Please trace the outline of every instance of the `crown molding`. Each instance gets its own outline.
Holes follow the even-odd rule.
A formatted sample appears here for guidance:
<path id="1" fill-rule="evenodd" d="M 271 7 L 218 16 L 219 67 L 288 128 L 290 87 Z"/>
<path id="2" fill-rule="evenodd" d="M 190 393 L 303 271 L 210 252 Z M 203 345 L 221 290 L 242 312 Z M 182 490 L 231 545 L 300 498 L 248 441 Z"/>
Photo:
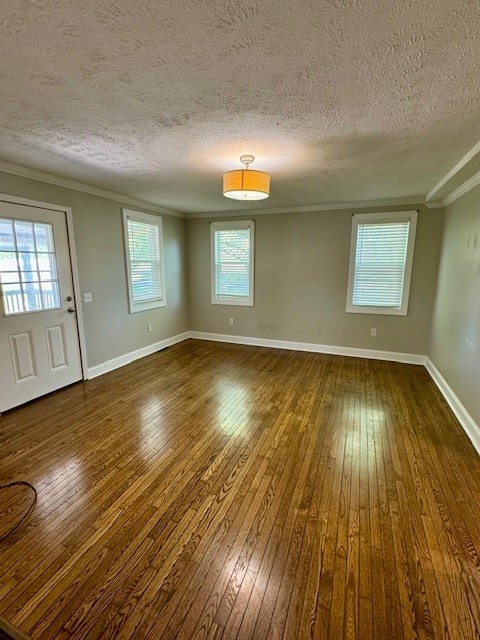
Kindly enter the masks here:
<path id="1" fill-rule="evenodd" d="M 186 218 L 185 213 L 169 209 L 122 194 L 101 188 L 92 186 L 78 181 L 62 177 L 35 169 L 24 167 L 0 160 L 0 172 L 3 172 L 73 190 L 104 198 L 157 213 L 168 215 L 181 218 Z"/>
<path id="2" fill-rule="evenodd" d="M 184 212 L 170 209 L 123 194 L 31 168 L 25 167 L 4 161 L 0 161 L 0 172 L 6 173 L 85 193 L 104 198 L 157 213 L 182 218 L 192 219 L 232 217 L 314 212 L 353 209 L 364 209 L 395 206 L 414 205 L 420 206 L 424 204 L 429 208 L 441 208 L 449 204 L 475 186 L 480 183 L 480 173 L 472 177 L 443 200 L 431 200 L 430 196 L 448 180 L 443 179 L 426 197 L 422 196 L 398 197 L 373 200 L 326 203 L 320 203 L 312 205 L 305 205 L 256 209 L 240 209 L 211 212 Z M 457 163 L 455 170 L 462 168 L 467 161 L 475 156 L 476 152 L 480 150 L 480 141 L 462 160 L 463 164 Z M 448 175 L 453 175 L 453 170 Z"/>
<path id="3" fill-rule="evenodd" d="M 447 196 L 443 200 L 444 206 L 448 206 L 472 189 L 480 184 L 480 171 L 479 171 Z"/>
<path id="4" fill-rule="evenodd" d="M 415 197 L 395 198 L 391 198 L 375 200 L 332 203 L 322 203 L 314 205 L 305 205 L 285 207 L 276 207 L 265 209 L 242 209 L 212 212 L 199 212 L 186 214 L 186 219 L 195 219 L 225 217 L 234 217 L 297 213 L 303 213 L 335 210 L 356 209 L 410 205 L 415 205 L 420 206 L 424 201 L 424 196 L 413 196 Z"/>
<path id="5" fill-rule="evenodd" d="M 434 200 L 436 201 L 431 201 L 425 202 L 425 206 L 429 209 L 440 208 L 444 208 L 445 205 L 443 200 Z"/>
<path id="6" fill-rule="evenodd" d="M 480 141 L 469 151 L 463 157 L 426 195 L 425 202 L 432 200 L 436 193 L 453 177 L 473 159 L 480 151 Z M 451 194 L 442 200 L 444 204 Z M 462 188 L 460 187 L 452 193 Z"/>

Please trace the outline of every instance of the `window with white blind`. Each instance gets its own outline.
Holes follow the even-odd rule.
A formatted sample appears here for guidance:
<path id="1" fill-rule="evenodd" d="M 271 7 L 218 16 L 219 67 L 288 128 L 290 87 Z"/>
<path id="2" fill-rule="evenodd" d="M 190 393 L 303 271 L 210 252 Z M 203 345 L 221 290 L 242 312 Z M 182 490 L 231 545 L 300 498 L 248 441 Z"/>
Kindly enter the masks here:
<path id="1" fill-rule="evenodd" d="M 130 313 L 166 306 L 163 248 L 162 219 L 157 216 L 123 209 L 124 230 Z"/>
<path id="2" fill-rule="evenodd" d="M 246 221 L 242 222 L 211 222 L 211 300 L 213 304 L 221 304 L 253 306 L 254 290 L 254 221 Z"/>
<path id="3" fill-rule="evenodd" d="M 417 211 L 404 212 L 359 214 L 353 215 L 350 263 L 348 289 L 347 312 L 375 314 L 402 315 L 407 314 L 413 259 L 417 217 Z"/>

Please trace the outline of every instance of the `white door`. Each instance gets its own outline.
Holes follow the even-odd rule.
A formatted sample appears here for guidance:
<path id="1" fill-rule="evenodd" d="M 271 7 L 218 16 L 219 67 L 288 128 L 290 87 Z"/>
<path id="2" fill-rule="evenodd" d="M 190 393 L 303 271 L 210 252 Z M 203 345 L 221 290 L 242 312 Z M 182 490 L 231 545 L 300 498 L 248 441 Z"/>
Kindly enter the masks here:
<path id="1" fill-rule="evenodd" d="M 28 206 L 0 202 L 0 411 L 6 410 L 82 379 L 82 372 L 66 220 L 64 213 Z"/>

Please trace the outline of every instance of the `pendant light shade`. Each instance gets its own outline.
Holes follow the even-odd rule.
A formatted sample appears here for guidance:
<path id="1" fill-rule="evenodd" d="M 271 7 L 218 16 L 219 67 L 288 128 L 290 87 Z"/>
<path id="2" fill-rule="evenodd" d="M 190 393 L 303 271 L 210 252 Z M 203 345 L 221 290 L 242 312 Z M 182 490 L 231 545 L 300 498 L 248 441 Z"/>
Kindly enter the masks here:
<path id="1" fill-rule="evenodd" d="M 270 188 L 270 175 L 265 172 L 249 169 L 249 165 L 254 161 L 254 156 L 250 155 L 242 155 L 239 160 L 247 167 L 244 169 L 232 170 L 223 174 L 223 193 L 225 197 L 240 200 L 260 200 L 268 197 Z"/>

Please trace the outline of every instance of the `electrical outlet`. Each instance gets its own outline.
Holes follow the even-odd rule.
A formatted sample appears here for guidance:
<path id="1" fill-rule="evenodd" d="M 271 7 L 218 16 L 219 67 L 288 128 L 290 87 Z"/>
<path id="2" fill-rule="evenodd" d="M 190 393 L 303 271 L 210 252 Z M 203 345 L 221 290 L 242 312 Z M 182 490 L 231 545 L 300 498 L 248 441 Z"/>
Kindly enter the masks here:
<path id="1" fill-rule="evenodd" d="M 230 318 L 229 320 L 229 324 L 230 326 L 234 326 L 234 318 Z"/>
<path id="2" fill-rule="evenodd" d="M 377 335 L 377 328 L 371 328 L 370 334 L 372 337 L 376 337 Z"/>
<path id="3" fill-rule="evenodd" d="M 147 327 L 149 333 L 153 332 L 152 331 L 152 324 L 148 324 Z"/>
<path id="4" fill-rule="evenodd" d="M 93 298 L 93 296 L 91 292 L 85 292 L 87 293 L 83 293 L 83 301 L 84 303 L 88 303 L 92 302 Z"/>

